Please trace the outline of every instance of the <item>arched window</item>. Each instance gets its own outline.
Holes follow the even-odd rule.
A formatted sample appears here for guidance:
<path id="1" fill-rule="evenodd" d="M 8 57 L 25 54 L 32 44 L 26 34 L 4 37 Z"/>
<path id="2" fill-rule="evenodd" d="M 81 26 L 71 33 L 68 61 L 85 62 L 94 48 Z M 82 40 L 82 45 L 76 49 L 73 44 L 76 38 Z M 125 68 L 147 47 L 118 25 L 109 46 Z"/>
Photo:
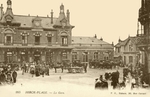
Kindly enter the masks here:
<path id="1" fill-rule="evenodd" d="M 62 46 L 67 46 L 68 44 L 68 36 L 67 32 L 61 32 L 62 44 Z"/>
<path id="2" fill-rule="evenodd" d="M 67 36 L 63 36 L 62 39 L 62 45 L 64 46 L 68 45 L 68 37 Z"/>
<path id="3" fill-rule="evenodd" d="M 13 34 L 15 34 L 13 30 L 11 28 L 7 28 L 3 30 L 5 31 L 1 32 L 4 33 L 4 41 L 5 45 L 12 45 L 13 43 Z"/>

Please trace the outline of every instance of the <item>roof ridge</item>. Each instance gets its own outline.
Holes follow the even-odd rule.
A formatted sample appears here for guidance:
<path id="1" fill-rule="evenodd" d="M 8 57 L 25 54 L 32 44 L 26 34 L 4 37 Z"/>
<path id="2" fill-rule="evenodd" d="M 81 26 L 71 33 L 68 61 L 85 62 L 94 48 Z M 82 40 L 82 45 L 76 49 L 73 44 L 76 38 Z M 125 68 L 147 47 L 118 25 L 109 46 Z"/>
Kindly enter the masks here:
<path id="1" fill-rule="evenodd" d="M 29 15 L 31 16 L 27 15 L 15 15 L 13 16 L 17 16 L 28 17 L 38 17 L 36 16 L 35 16 Z M 42 16 L 37 16 L 41 18 L 51 18 L 46 16 L 44 16 L 46 17 Z M 56 19 L 58 18 L 56 17 L 52 17 Z"/>
<path id="2" fill-rule="evenodd" d="M 74 37 L 80 37 L 89 38 L 93 38 L 95 37 L 83 36 L 71 36 Z"/>

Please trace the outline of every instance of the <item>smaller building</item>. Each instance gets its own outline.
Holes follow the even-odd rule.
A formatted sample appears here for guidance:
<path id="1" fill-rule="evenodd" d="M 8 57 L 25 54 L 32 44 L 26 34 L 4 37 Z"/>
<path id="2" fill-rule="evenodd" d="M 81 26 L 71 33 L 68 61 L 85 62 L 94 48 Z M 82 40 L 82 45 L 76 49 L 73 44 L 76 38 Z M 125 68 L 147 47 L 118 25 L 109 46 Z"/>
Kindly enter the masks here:
<path id="1" fill-rule="evenodd" d="M 132 64 L 133 64 L 134 67 L 138 62 L 143 63 L 143 59 L 144 59 L 142 55 L 142 52 L 139 51 L 137 44 L 139 40 L 139 38 L 137 37 L 130 37 L 130 35 L 127 39 L 123 40 L 121 40 L 119 39 L 117 44 L 115 46 L 115 50 L 114 57 L 122 61 L 123 65 Z"/>
<path id="2" fill-rule="evenodd" d="M 78 37 L 74 36 L 72 38 L 72 45 L 74 48 L 72 51 L 72 58 L 73 62 L 75 60 L 80 60 L 80 62 L 87 62 L 87 63 L 94 60 L 112 60 L 114 56 L 114 52 L 113 48 L 114 48 L 113 44 L 110 44 L 102 40 L 104 39 L 100 38 L 102 39 L 97 39 L 96 34 L 95 37 L 80 37 L 82 36 Z"/>

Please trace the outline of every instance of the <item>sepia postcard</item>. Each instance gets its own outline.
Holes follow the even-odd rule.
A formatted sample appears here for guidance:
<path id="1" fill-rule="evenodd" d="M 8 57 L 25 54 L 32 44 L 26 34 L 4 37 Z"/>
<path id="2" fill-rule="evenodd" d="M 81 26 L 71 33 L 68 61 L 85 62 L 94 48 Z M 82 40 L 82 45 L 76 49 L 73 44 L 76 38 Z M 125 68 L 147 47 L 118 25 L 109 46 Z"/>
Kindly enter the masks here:
<path id="1" fill-rule="evenodd" d="M 150 20 L 150 0 L 52 0 L 0 0 L 0 93 L 1 97 L 79 97 L 118 97 L 122 96 L 127 97 L 148 97 L 150 94 L 149 90 L 150 88 Z"/>

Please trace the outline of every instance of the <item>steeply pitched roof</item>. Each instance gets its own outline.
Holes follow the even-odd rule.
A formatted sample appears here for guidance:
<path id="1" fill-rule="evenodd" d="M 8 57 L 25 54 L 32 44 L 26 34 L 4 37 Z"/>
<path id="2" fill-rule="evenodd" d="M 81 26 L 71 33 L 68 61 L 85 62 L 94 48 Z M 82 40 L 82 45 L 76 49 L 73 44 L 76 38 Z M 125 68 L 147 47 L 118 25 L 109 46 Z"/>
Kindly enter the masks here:
<path id="1" fill-rule="evenodd" d="M 14 21 L 18 23 L 21 23 L 21 27 L 33 27 L 32 20 L 36 18 L 37 16 L 31 16 L 19 15 L 14 15 L 14 18 L 12 22 Z M 53 22 L 54 22 L 52 25 L 51 22 L 51 17 L 44 17 L 38 16 L 40 18 L 41 20 L 41 24 L 42 28 L 53 28 L 53 26 L 57 19 L 58 18 L 53 18 Z M 3 19 L 1 22 L 5 22 Z"/>
<path id="2" fill-rule="evenodd" d="M 115 47 L 125 46 L 130 40 L 132 44 L 136 44 L 140 41 L 138 37 L 128 37 L 128 38 L 116 44 Z"/>

